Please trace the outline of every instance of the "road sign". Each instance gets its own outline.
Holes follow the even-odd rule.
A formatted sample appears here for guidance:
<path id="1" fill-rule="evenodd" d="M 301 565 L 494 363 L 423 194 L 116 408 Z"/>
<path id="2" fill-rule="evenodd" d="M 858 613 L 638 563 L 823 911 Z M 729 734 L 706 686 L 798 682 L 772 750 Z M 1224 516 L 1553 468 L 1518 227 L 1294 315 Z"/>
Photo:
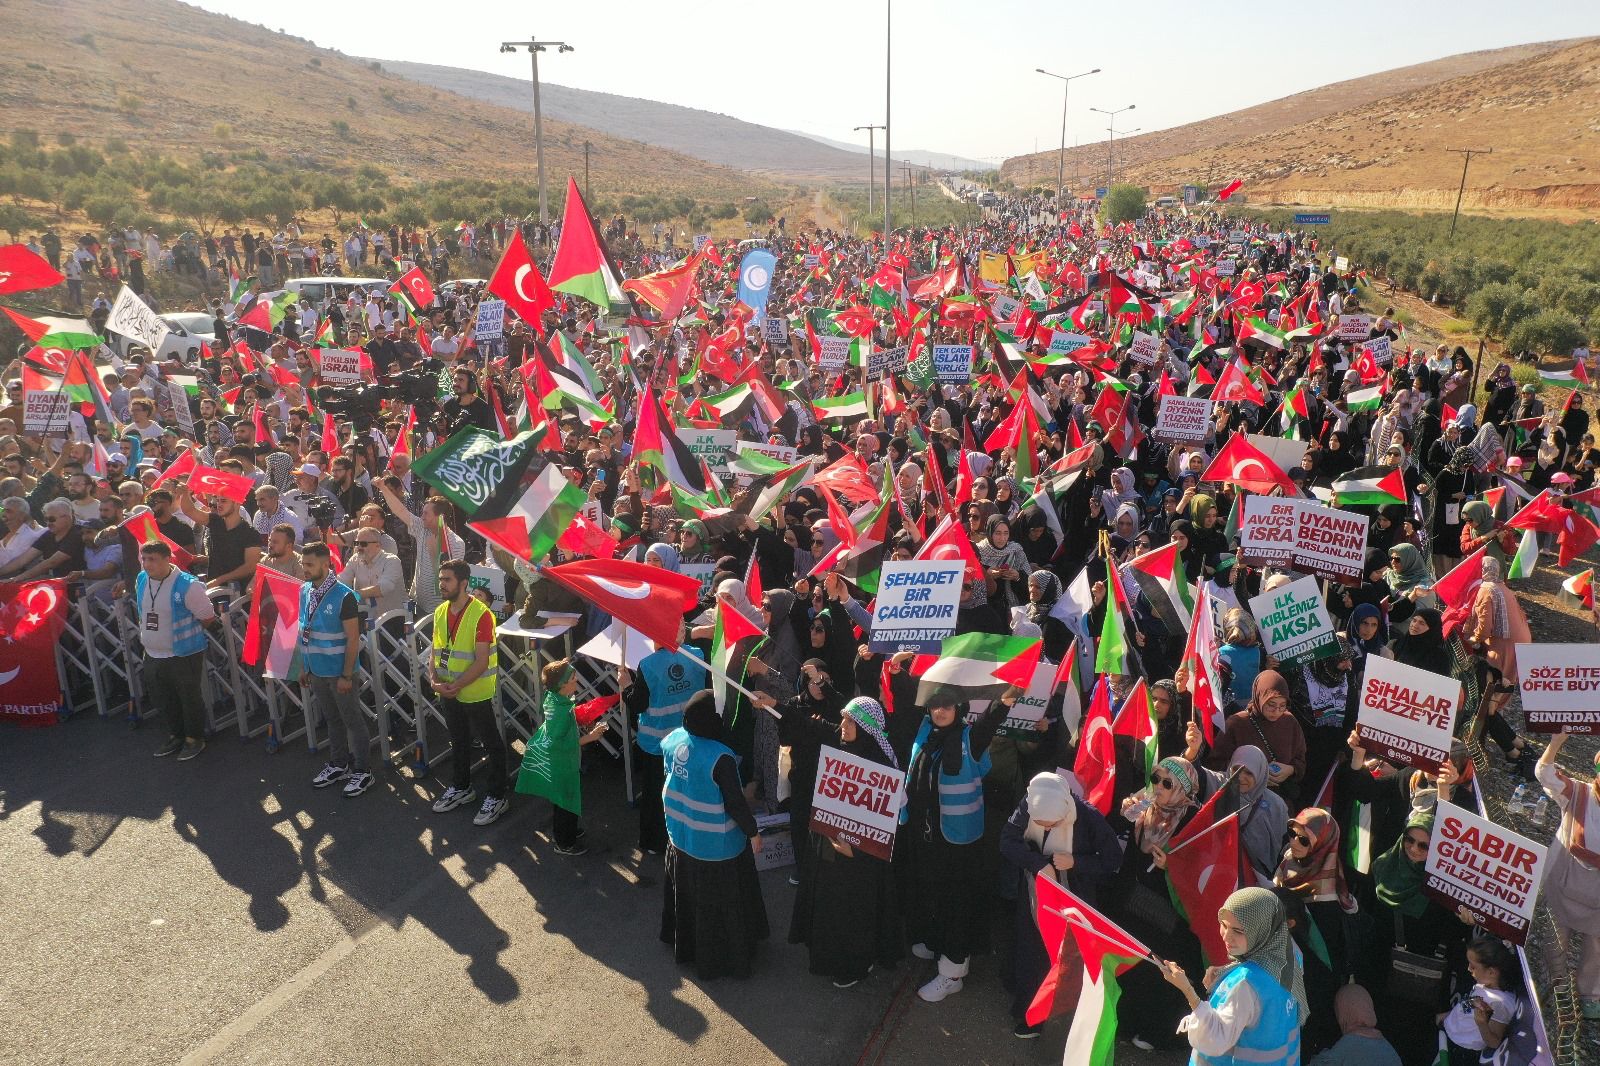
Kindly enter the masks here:
<path id="1" fill-rule="evenodd" d="M 1327 213 L 1295 213 L 1294 218 L 1295 225 L 1324 225 L 1329 224 L 1331 216 Z"/>
<path id="2" fill-rule="evenodd" d="M 1107 187 L 1097 187 L 1095 190 L 1095 195 L 1096 199 L 1103 199 L 1107 195 L 1108 189 Z"/>

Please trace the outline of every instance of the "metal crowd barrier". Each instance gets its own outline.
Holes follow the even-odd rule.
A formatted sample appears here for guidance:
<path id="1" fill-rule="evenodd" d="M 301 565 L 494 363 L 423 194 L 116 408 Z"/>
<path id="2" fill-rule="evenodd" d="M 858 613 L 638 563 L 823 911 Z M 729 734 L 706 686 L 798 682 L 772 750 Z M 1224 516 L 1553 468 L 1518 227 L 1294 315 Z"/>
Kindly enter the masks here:
<path id="1" fill-rule="evenodd" d="M 401 608 L 365 622 L 355 683 L 382 761 L 424 773 L 455 755 L 439 702 L 428 681 L 427 663 L 432 653 L 432 616 L 414 620 Z M 208 628 L 202 681 L 208 734 L 234 729 L 242 739 L 262 739 L 269 754 L 287 743 L 303 740 L 311 752 L 327 743 L 325 726 L 299 682 L 265 677 L 260 668 L 242 662 L 251 598 L 219 595 L 213 599 L 220 623 Z M 142 652 L 131 594 L 108 601 L 81 593 L 73 604 L 55 654 L 68 714 L 93 707 L 101 716 L 124 713 L 135 725 L 158 712 L 143 700 Z M 512 619 L 498 638 L 497 719 L 506 740 L 528 742 L 542 721 L 542 667 L 559 658 L 574 658 L 579 668 L 578 702 L 617 692 L 616 672 L 609 665 L 574 656 L 577 626 L 525 630 Z M 632 799 L 632 760 L 627 715 L 619 703 L 605 717 L 615 730 L 599 743 L 624 762 L 626 795 Z M 520 765 L 513 747 L 510 769 Z"/>

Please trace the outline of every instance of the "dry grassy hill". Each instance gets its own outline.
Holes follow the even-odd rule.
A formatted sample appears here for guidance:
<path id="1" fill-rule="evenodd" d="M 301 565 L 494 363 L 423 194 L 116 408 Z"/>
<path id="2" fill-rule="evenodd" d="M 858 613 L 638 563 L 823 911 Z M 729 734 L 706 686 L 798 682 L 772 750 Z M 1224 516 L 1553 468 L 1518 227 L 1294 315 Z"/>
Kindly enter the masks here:
<path id="1" fill-rule="evenodd" d="M 136 151 L 162 151 L 191 159 L 202 151 L 255 149 L 314 168 L 343 168 L 371 162 L 401 180 L 476 176 L 531 180 L 535 172 L 530 120 L 523 113 L 414 83 L 367 63 L 283 34 L 169 0 L 2 0 L 0 10 L 7 46 L 0 54 L 0 126 L 33 129 L 50 138 L 64 131 L 100 142 L 118 136 Z M 754 192 L 750 175 L 564 122 L 545 121 L 546 162 L 555 185 L 569 172 L 582 174 L 582 142 L 592 141 L 595 184 L 637 193 L 674 192 L 732 196 Z"/>
<path id="2" fill-rule="evenodd" d="M 1314 204 L 1419 207 L 1450 206 L 1459 176 L 1459 157 L 1445 153 L 1444 148 L 1489 144 L 1496 154 L 1474 158 L 1466 201 L 1471 206 L 1505 208 L 1580 207 L 1600 204 L 1600 38 L 1539 43 L 1465 54 L 1343 82 L 1202 121 L 1117 142 L 1118 175 L 1163 191 L 1184 183 L 1216 184 L 1242 177 L 1250 199 Z M 1020 184 L 1054 180 L 1055 155 L 1042 153 L 1007 160 L 1002 174 Z M 1067 174 L 1082 174 L 1086 184 L 1101 182 L 1105 166 L 1104 143 L 1068 152 Z"/>

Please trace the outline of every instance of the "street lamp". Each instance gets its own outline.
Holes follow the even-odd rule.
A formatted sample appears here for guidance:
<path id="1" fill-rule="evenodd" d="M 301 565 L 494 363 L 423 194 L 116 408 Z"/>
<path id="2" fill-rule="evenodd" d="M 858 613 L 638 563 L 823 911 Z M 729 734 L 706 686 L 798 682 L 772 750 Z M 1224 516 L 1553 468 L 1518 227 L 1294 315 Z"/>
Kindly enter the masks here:
<path id="1" fill-rule="evenodd" d="M 870 215 L 874 209 L 873 202 L 875 179 L 875 148 L 874 131 L 887 129 L 886 125 L 866 125 L 854 127 L 853 131 L 867 130 L 869 134 L 869 196 L 868 211 Z"/>
<path id="2" fill-rule="evenodd" d="M 1108 110 L 1096 108 L 1091 108 L 1090 110 L 1106 115 L 1110 123 L 1109 131 L 1111 135 L 1108 144 L 1107 186 L 1108 190 L 1111 183 L 1112 165 L 1111 154 L 1115 136 L 1114 123 L 1115 116 L 1121 113 L 1135 109 L 1136 105 L 1131 104 L 1115 110 Z"/>
<path id="3" fill-rule="evenodd" d="M 885 55 L 885 169 L 886 181 L 883 201 L 884 217 L 884 248 L 887 255 L 892 227 L 891 204 L 892 182 L 892 160 L 890 144 L 890 134 L 892 87 L 891 67 L 892 51 L 892 0 L 885 0 L 886 28 Z"/>
<path id="4" fill-rule="evenodd" d="M 548 220 L 544 158 L 542 136 L 542 118 L 540 102 L 540 88 L 538 68 L 538 54 L 550 48 L 555 48 L 558 54 L 575 51 L 575 47 L 562 42 L 529 40 L 514 42 L 503 42 L 499 49 L 502 54 L 513 53 L 524 48 L 529 51 L 532 61 L 532 71 L 536 152 L 539 193 L 539 214 L 541 226 L 547 225 Z"/>
<path id="5" fill-rule="evenodd" d="M 1122 131 L 1125 137 L 1131 136 L 1137 133 L 1142 132 L 1142 128 L 1133 128 L 1135 129 Z M 1118 166 L 1126 162 L 1125 152 L 1124 155 L 1116 157 Z M 1106 131 L 1114 136 L 1115 130 L 1109 126 Z M 1114 181 L 1114 176 L 1115 166 L 1111 176 Z"/>
<path id="6" fill-rule="evenodd" d="M 1062 193 L 1064 182 L 1064 160 L 1067 114 L 1068 95 L 1071 80 L 1101 72 L 1099 68 L 1069 76 L 1063 76 L 1037 67 L 1035 71 L 1063 82 L 1063 100 L 1060 148 L 1058 158 L 1058 177 L 1056 194 L 1057 212 L 1061 210 Z"/>

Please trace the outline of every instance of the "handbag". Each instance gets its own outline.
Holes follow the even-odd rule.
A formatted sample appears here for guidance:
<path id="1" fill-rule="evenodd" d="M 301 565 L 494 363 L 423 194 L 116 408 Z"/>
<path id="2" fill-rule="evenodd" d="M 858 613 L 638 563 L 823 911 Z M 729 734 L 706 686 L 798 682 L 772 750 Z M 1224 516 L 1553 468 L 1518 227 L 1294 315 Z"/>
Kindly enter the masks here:
<path id="1" fill-rule="evenodd" d="M 1127 916 L 1165 936 L 1171 935 L 1178 927 L 1180 919 L 1168 896 L 1157 892 L 1142 881 L 1135 881 L 1132 890 L 1125 902 L 1125 912 Z"/>
<path id="2" fill-rule="evenodd" d="M 1424 1005 L 1430 1010 L 1436 1007 L 1446 974 L 1446 961 L 1434 955 L 1425 955 L 1411 951 L 1402 946 L 1404 935 L 1401 917 L 1397 911 L 1394 916 L 1395 942 L 1391 948 L 1391 963 L 1387 994 L 1398 1001 Z"/>

